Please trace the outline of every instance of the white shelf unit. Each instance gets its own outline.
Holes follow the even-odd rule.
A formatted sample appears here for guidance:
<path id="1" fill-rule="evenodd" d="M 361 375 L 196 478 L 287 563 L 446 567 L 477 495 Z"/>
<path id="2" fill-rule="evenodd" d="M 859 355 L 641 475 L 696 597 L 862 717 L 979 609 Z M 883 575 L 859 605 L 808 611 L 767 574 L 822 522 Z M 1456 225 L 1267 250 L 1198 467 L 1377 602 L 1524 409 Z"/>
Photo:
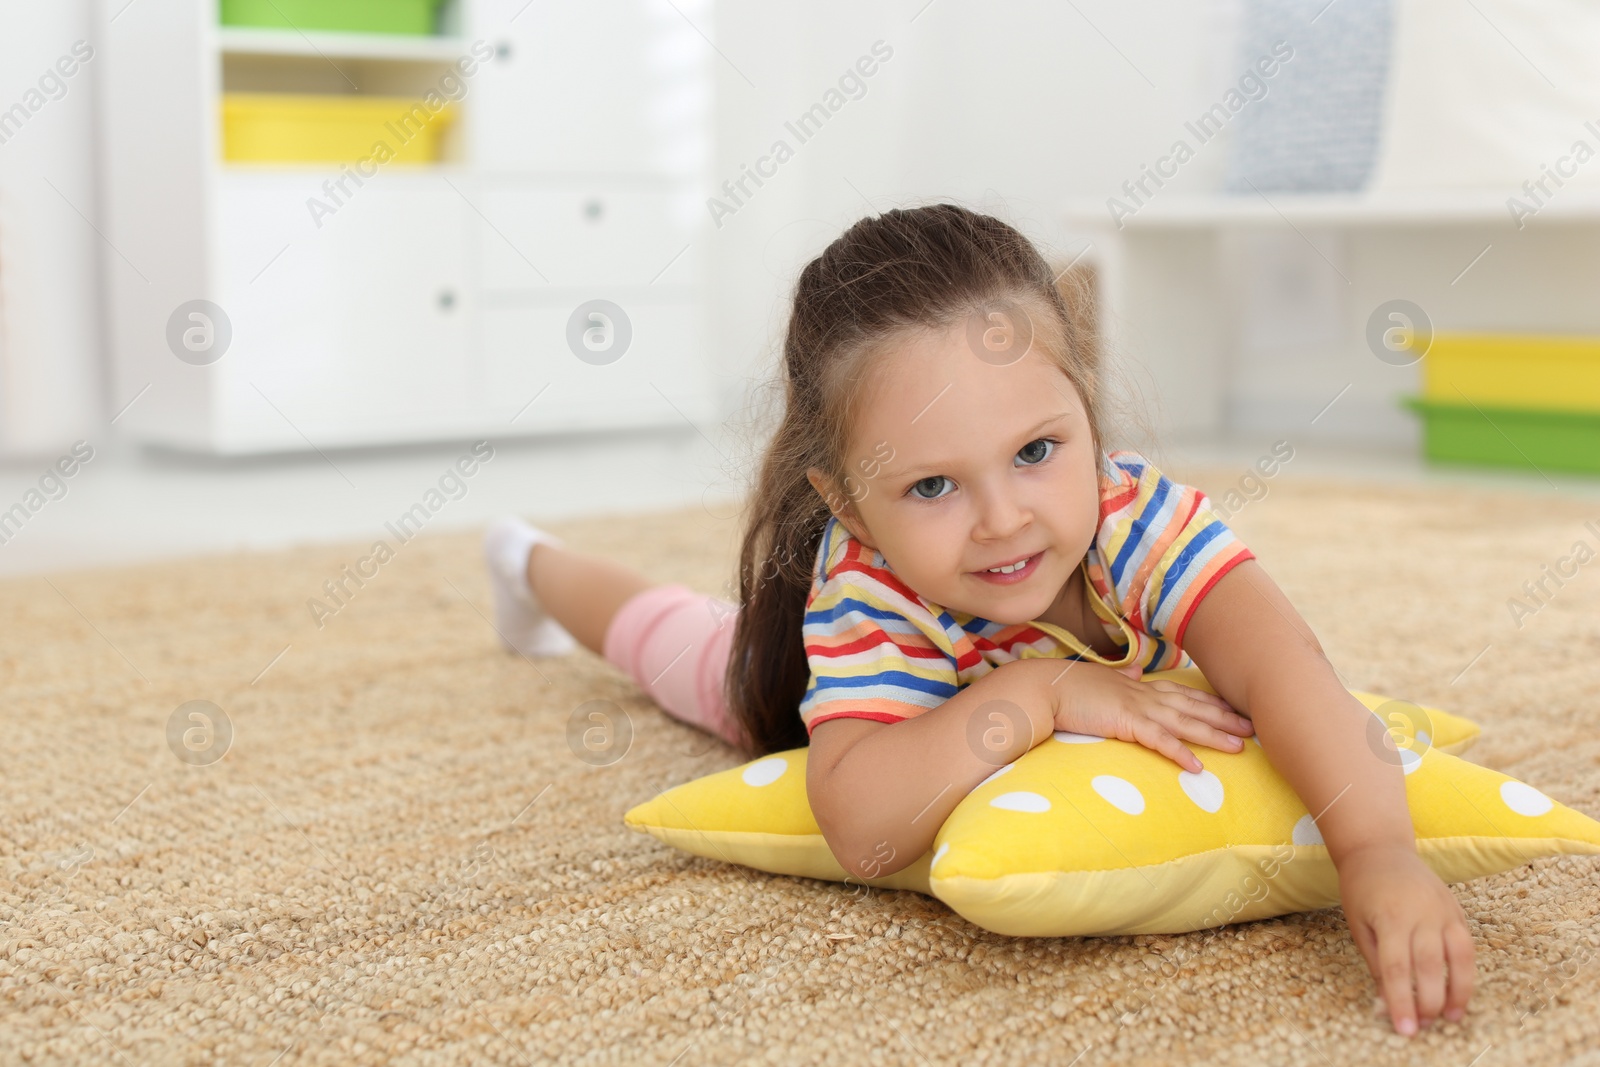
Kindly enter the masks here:
<path id="1" fill-rule="evenodd" d="M 1519 227 L 1506 206 L 1511 190 L 1386 191 L 1363 194 L 1190 195 L 1159 192 L 1117 225 L 1103 199 L 1070 201 L 1063 221 L 1069 233 L 1091 242 L 1081 255 L 1096 264 L 1100 279 L 1100 323 L 1112 357 L 1130 360 L 1156 436 L 1193 440 L 1232 436 L 1330 440 L 1416 450 L 1421 429 L 1400 398 L 1420 392 L 1420 366 L 1398 366 L 1375 357 L 1366 340 L 1368 319 L 1381 304 L 1406 299 L 1425 309 L 1434 330 L 1600 335 L 1600 192 L 1572 188 L 1560 191 Z"/>
<path id="2" fill-rule="evenodd" d="M 464 38 L 450 35 L 416 36 L 258 28 L 222 26 L 218 28 L 216 38 L 219 49 L 226 55 L 300 56 L 319 58 L 367 58 L 395 61 L 428 61 L 452 63 L 460 56 L 468 53 L 469 42 Z"/>
<path id="3" fill-rule="evenodd" d="M 704 207 L 711 113 L 709 47 L 667 0 L 572 0 L 528 6 L 524 0 L 452 0 L 444 14 L 447 36 L 418 37 L 221 27 L 216 0 L 166 0 L 127 6 L 107 28 L 104 105 L 108 272 L 117 425 L 140 442 L 221 455 L 684 424 L 717 417 L 706 349 L 701 250 L 710 226 Z M 443 85 L 463 55 L 478 62 L 451 90 L 457 112 L 439 164 L 384 164 L 358 185 L 334 163 L 239 164 L 222 160 L 220 104 L 224 91 L 367 93 L 417 100 Z M 222 357 L 203 367 L 179 360 L 167 343 L 168 320 L 179 306 L 198 298 L 216 303 L 231 323 L 232 341 Z M 632 325 L 632 343 L 616 362 L 600 365 L 578 358 L 568 345 L 568 319 L 579 305 L 598 298 L 620 305 Z"/>

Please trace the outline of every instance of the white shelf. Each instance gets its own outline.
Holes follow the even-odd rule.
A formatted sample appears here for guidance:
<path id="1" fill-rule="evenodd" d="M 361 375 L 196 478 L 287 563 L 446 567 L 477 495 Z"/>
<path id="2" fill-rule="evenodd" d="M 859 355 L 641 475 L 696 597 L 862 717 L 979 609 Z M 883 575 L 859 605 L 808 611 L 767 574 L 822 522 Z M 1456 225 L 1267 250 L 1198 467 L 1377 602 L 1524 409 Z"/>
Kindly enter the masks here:
<path id="1" fill-rule="evenodd" d="M 1140 207 L 1124 194 L 1117 198 L 1135 209 L 1134 215 L 1122 215 L 1120 229 L 1142 230 L 1215 227 L 1219 225 L 1282 225 L 1285 220 L 1297 225 L 1360 227 L 1365 226 L 1516 225 L 1506 200 L 1520 190 L 1446 190 L 1390 191 L 1362 194 L 1314 194 L 1278 193 L 1231 195 L 1164 194 L 1159 191 Z M 1536 214 L 1523 216 L 1524 225 L 1537 226 L 1555 223 L 1600 223 L 1600 190 L 1558 190 Z M 1105 199 L 1073 198 L 1066 203 L 1066 222 L 1073 227 L 1099 228 L 1117 225 Z"/>
<path id="2" fill-rule="evenodd" d="M 512 25 L 502 0 L 448 0 L 445 36 L 412 36 L 216 26 L 216 0 L 162 0 L 128 6 L 104 57 L 108 242 L 120 251 L 109 279 L 116 396 L 129 407 L 116 430 L 144 443 L 217 454 L 251 454 L 496 435 L 517 436 L 680 424 L 715 418 L 715 390 L 703 357 L 700 253 L 709 224 L 698 195 L 702 174 L 672 172 L 677 144 L 706 144 L 712 65 L 700 47 L 655 62 L 681 20 L 657 18 L 650 0 L 600 0 L 534 7 Z M 448 96 L 462 108 L 441 162 L 386 165 L 358 180 L 335 163 L 224 161 L 216 116 L 224 92 L 351 93 L 424 99 L 431 90 Z M 590 362 L 571 341 L 573 317 L 592 299 L 624 306 L 630 345 L 610 363 Z M 206 358 L 183 355 L 184 327 L 207 317 L 226 347 Z M 681 107 L 663 114 L 657 102 L 690 89 Z M 530 107 L 528 102 L 554 99 L 560 108 Z M 102 0 L 112 16 L 126 0 Z M 151 97 L 166 102 L 146 115 Z"/>
<path id="3" fill-rule="evenodd" d="M 1600 306 L 1592 299 L 1600 274 L 1593 251 L 1600 231 L 1600 190 L 1569 185 L 1519 221 L 1506 206 L 1513 188 L 1390 190 L 1344 195 L 1277 192 L 1197 195 L 1162 189 L 1119 223 L 1101 197 L 1069 199 L 1062 222 L 1087 239 L 1099 274 L 1099 308 L 1106 348 L 1131 368 L 1128 386 L 1150 410 L 1148 429 L 1158 438 L 1207 438 L 1222 433 L 1295 441 L 1322 439 L 1417 450 L 1420 427 L 1399 402 L 1419 389 L 1420 368 L 1385 360 L 1373 336 L 1409 303 L 1439 332 L 1600 334 Z"/>
<path id="4" fill-rule="evenodd" d="M 470 43 L 458 37 L 392 34 L 373 34 L 320 31 L 307 32 L 245 27 L 219 27 L 216 32 L 219 50 L 224 54 L 243 55 L 357 58 L 413 62 L 449 63 L 469 53 Z"/>
<path id="5" fill-rule="evenodd" d="M 302 181 L 313 192 L 317 192 L 322 181 L 345 165 L 337 161 L 239 161 L 217 160 L 215 173 L 222 181 L 282 178 L 287 182 Z M 476 172 L 467 165 L 449 160 L 413 163 L 390 163 L 382 165 L 383 184 L 428 184 L 444 178 L 460 185 L 469 181 Z"/>

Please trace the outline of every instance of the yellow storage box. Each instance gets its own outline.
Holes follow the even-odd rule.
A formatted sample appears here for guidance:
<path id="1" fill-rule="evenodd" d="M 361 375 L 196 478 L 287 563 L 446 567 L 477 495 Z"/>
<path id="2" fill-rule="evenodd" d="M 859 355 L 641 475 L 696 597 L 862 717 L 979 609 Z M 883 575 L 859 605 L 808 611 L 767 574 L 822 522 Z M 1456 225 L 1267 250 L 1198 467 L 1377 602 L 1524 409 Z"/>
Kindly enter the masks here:
<path id="1" fill-rule="evenodd" d="M 1423 398 L 1440 403 L 1490 405 L 1501 408 L 1548 409 L 1600 412 L 1600 336 L 1542 336 L 1499 334 L 1436 333 L 1422 361 Z"/>
<path id="2" fill-rule="evenodd" d="M 281 94 L 232 92 L 222 95 L 223 158 L 230 162 L 318 162 L 355 164 L 359 162 L 420 164 L 436 162 L 441 159 L 443 134 L 456 115 L 448 103 L 435 112 L 419 99 L 371 95 Z"/>

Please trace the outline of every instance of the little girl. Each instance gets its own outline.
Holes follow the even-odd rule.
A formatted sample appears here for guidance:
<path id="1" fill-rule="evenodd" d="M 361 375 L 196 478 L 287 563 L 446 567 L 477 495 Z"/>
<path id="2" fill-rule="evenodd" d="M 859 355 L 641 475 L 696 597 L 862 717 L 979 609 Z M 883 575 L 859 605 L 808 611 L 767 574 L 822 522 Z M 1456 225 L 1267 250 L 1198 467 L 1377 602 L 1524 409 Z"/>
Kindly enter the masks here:
<path id="1" fill-rule="evenodd" d="M 808 799 L 829 846 L 845 869 L 864 878 L 892 874 L 923 854 L 955 805 L 994 770 L 1061 730 L 1136 741 L 1196 773 L 1202 764 L 1184 741 L 1236 753 L 1250 733 L 1315 818 L 1339 875 L 1344 914 L 1401 1034 L 1464 1013 L 1474 980 L 1473 942 L 1457 899 L 1417 855 L 1401 768 L 1368 747 L 1369 711 L 1343 687 L 1307 624 L 1198 489 L 1172 482 L 1133 451 L 1101 451 L 1102 378 L 1093 351 L 1044 260 L 1020 232 L 992 217 L 943 203 L 859 220 L 800 273 L 784 348 L 785 407 L 747 506 L 737 606 L 645 577 L 513 518 L 493 525 L 484 540 L 501 639 L 526 656 L 560 655 L 580 643 L 630 674 L 661 708 L 753 755 L 809 744 Z M 1220 696 L 1140 674 L 1196 664 Z"/>

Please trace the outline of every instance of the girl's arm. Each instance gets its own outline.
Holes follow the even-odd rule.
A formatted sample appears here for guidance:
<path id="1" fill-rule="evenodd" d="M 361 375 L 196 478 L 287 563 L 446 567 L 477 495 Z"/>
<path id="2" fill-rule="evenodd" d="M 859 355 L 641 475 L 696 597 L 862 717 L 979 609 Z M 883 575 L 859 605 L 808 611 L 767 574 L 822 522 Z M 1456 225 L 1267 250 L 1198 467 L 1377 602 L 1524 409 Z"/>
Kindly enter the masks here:
<path id="1" fill-rule="evenodd" d="M 1473 943 L 1464 915 L 1453 894 L 1418 857 L 1401 765 L 1383 757 L 1368 744 L 1372 713 L 1343 687 L 1311 630 L 1262 567 L 1252 558 L 1232 567 L 1203 597 L 1191 618 L 1183 644 L 1214 689 L 1237 711 L 1252 718 L 1262 750 L 1312 814 L 1339 874 L 1345 917 L 1384 997 L 1397 1032 L 1414 1034 L 1417 1009 L 1427 1024 L 1445 1007 L 1447 1017 L 1459 1019 L 1473 988 Z M 1446 998 L 1444 966 L 1449 961 L 1449 992 Z"/>
<path id="2" fill-rule="evenodd" d="M 836 718 L 820 724 L 812 731 L 807 763 L 807 792 L 814 817 L 834 855 L 850 875 L 867 880 L 895 873 L 921 857 L 954 807 L 987 776 L 1052 736 L 1054 717 L 1052 681 L 1062 672 L 1061 660 L 1032 658 L 1005 663 L 963 688 L 939 706 L 903 721 L 890 724 L 859 718 Z M 1006 703 L 983 709 L 991 701 Z"/>
<path id="3" fill-rule="evenodd" d="M 1141 683 L 1139 667 L 1114 668 L 1094 663 L 1039 657 L 1005 663 L 963 688 L 939 706 L 893 725 L 857 718 L 830 719 L 813 729 L 807 767 L 808 800 L 831 851 L 850 875 L 868 879 L 893 874 L 922 856 L 955 806 L 985 778 L 1062 729 L 1138 742 L 1198 774 L 1203 765 L 1183 741 L 1197 742 L 1235 753 L 1253 727 L 1215 695 L 1167 681 Z"/>

